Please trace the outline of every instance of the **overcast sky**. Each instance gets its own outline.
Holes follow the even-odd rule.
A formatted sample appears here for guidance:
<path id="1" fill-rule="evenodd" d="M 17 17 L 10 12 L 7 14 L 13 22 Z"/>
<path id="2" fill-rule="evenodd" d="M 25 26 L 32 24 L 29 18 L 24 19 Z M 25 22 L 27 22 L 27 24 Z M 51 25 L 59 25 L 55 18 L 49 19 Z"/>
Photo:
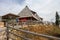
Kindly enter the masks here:
<path id="1" fill-rule="evenodd" d="M 4 15 L 8 13 L 18 14 L 26 5 L 32 10 L 36 12 L 37 12 L 37 14 L 45 20 L 50 21 L 54 21 L 55 17 L 55 13 L 57 10 L 60 14 L 60 0 L 0 0 L 0 16 Z"/>

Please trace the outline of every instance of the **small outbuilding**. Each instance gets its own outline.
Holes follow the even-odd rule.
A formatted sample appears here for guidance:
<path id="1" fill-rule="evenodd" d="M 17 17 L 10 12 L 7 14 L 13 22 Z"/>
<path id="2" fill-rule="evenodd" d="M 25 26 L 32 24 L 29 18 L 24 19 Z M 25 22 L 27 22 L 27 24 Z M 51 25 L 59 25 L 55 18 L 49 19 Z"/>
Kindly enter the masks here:
<path id="1" fill-rule="evenodd" d="M 2 20 L 6 26 L 6 22 L 8 22 L 12 23 L 17 20 L 15 19 L 19 17 L 20 16 L 10 13 L 7 14 L 2 16 Z"/>

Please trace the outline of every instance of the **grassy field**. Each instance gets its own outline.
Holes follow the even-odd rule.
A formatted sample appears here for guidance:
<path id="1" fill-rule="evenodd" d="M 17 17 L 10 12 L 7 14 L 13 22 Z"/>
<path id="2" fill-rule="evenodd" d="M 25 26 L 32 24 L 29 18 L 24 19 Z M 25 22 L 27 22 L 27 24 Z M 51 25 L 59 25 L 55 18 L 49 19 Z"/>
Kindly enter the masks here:
<path id="1" fill-rule="evenodd" d="M 45 25 L 41 24 L 38 24 L 34 25 L 28 25 L 27 28 L 24 24 L 25 27 L 23 27 L 24 30 L 28 30 L 33 32 L 45 34 L 52 34 L 52 35 L 56 33 L 56 34 L 60 34 L 60 28 L 58 26 L 52 25 Z"/>
<path id="2" fill-rule="evenodd" d="M 60 35 L 60 28 L 54 25 L 46 25 L 40 24 L 37 24 L 33 25 L 29 25 L 22 28 L 25 30 L 29 30 L 29 31 L 41 34 L 43 34 L 55 36 Z M 28 37 L 33 39 L 34 40 L 52 40 L 54 39 L 43 38 L 45 37 L 40 37 L 29 34 Z"/>
<path id="3" fill-rule="evenodd" d="M 55 36 L 59 34 L 60 36 L 60 28 L 54 25 L 46 25 L 40 24 L 37 24 L 33 25 L 23 25 L 23 28 L 21 29 L 26 30 L 33 32 L 41 34 L 52 35 L 50 36 Z M 12 32 L 18 35 L 21 35 L 25 37 L 30 38 L 33 40 L 57 40 L 55 39 L 51 39 L 39 36 L 37 36 L 30 34 L 25 33 L 14 30 Z M 16 37 L 15 36 L 16 40 L 23 40 L 21 38 Z"/>

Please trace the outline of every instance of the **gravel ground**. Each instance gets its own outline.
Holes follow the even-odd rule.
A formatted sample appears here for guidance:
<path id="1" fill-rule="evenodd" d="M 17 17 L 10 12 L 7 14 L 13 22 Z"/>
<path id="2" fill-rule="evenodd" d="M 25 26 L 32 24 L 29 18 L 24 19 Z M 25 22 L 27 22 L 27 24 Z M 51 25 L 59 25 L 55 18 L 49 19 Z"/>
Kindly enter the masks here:
<path id="1" fill-rule="evenodd" d="M 6 28 L 4 27 L 0 27 L 0 40 L 6 40 Z"/>

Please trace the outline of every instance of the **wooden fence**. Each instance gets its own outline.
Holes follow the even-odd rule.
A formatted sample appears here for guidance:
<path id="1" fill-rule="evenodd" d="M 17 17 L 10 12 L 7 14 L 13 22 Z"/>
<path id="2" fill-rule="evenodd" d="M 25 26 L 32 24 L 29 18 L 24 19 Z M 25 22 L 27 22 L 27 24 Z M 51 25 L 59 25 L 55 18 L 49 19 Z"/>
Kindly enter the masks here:
<path id="1" fill-rule="evenodd" d="M 25 36 L 29 35 L 28 34 L 31 34 L 35 36 L 48 38 L 50 40 L 55 40 L 53 39 L 57 40 L 60 40 L 60 38 L 58 37 L 51 36 L 42 34 L 40 34 L 29 31 L 21 29 L 19 29 L 7 26 L 7 40 L 12 39 L 10 40 L 34 40 Z M 25 34 L 21 34 L 22 33 L 20 32 L 27 33 Z M 19 34 L 17 33 L 21 33 Z M 12 37 L 12 35 L 13 35 L 13 36 Z M 18 38 L 19 38 L 20 39 L 18 39 Z"/>
<path id="2" fill-rule="evenodd" d="M 51 36 L 42 34 L 40 34 L 29 31 L 21 29 L 14 28 L 9 26 L 6 26 L 8 27 L 1 30 L 0 31 L 0 32 L 5 31 L 7 32 L 7 39 L 6 40 L 34 40 L 25 36 L 29 35 L 27 34 L 31 34 L 35 36 L 48 38 L 50 40 L 55 40 L 53 39 L 58 40 L 60 40 L 60 38 L 58 37 Z M 23 35 L 24 34 L 20 35 L 17 33 L 20 33 L 22 33 L 20 32 L 27 33 Z M 14 38 L 14 36 L 15 36 L 15 37 Z M 19 38 L 20 39 L 18 39 L 18 38 Z"/>
<path id="3" fill-rule="evenodd" d="M 7 22 L 6 26 L 6 30 L 4 30 L 0 31 L 0 32 L 5 31 L 6 31 L 7 34 L 6 35 L 7 39 L 6 37 L 6 40 L 34 40 L 31 38 L 27 36 L 29 35 L 33 35 L 35 37 L 36 36 L 46 38 L 49 40 L 60 40 L 60 38 L 58 37 L 51 36 L 43 34 L 36 33 L 26 30 L 16 28 L 12 27 L 11 28 Z M 38 22 L 35 21 L 33 22 L 26 22 L 25 24 L 29 25 L 36 24 L 40 24 L 41 22 L 36 21 Z M 20 24 L 23 25 L 23 23 Z M 17 25 L 16 27 L 18 27 Z"/>

